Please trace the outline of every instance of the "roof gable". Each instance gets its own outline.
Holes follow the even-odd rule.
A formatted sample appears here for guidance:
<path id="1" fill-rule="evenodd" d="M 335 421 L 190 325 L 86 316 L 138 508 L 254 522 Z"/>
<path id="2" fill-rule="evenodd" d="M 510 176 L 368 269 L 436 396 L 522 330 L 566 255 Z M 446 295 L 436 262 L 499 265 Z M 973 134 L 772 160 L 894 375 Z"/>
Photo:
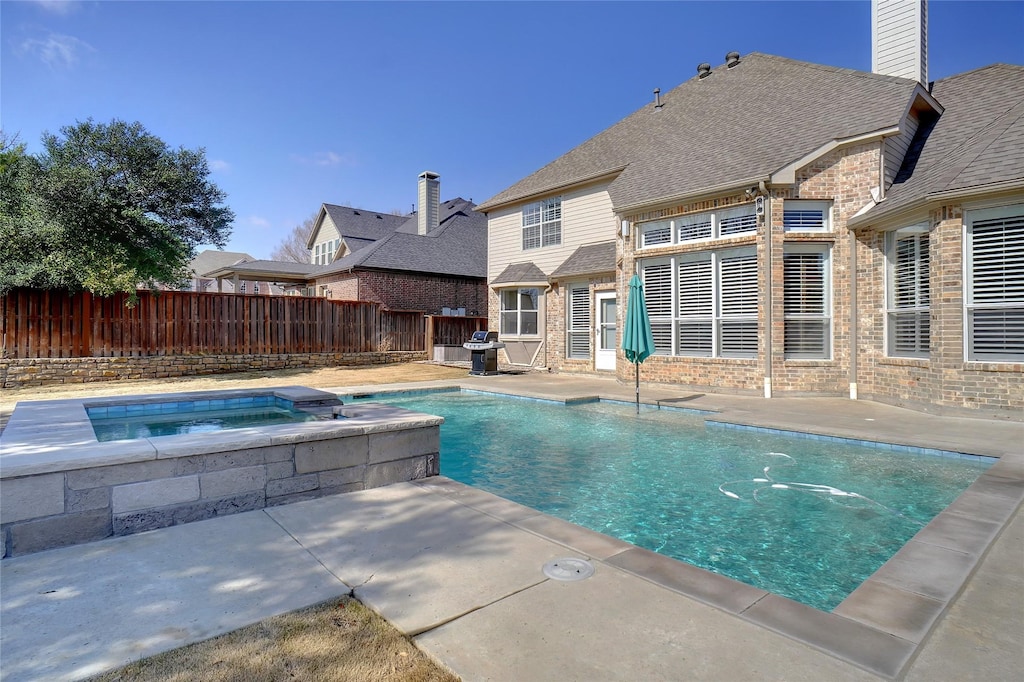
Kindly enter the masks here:
<path id="1" fill-rule="evenodd" d="M 937 81 L 933 84 L 932 95 L 944 106 L 944 112 L 933 125 L 921 127 L 912 144 L 912 150 L 883 201 L 852 222 L 861 224 L 911 208 L 937 193 L 955 193 L 1010 183 L 1024 183 L 1024 66 L 997 64 Z"/>
<path id="2" fill-rule="evenodd" d="M 639 206 L 769 177 L 773 172 L 830 142 L 898 126 L 917 84 L 910 80 L 752 53 L 733 68 L 718 66 L 707 78 L 694 77 L 665 94 L 660 109 L 650 103 L 479 206 L 483 210 L 526 199 L 604 174 L 619 172 L 607 190 L 616 209 Z"/>

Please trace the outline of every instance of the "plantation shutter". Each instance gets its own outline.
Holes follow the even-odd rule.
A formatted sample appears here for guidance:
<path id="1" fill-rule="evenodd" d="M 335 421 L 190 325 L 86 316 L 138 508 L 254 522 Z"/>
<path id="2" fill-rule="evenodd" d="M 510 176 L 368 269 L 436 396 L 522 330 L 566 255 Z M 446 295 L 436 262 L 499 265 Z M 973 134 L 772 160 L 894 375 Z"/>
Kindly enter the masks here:
<path id="1" fill-rule="evenodd" d="M 719 223 L 718 236 L 723 237 L 738 234 L 756 231 L 757 223 L 754 206 L 750 205 L 721 211 L 719 215 Z"/>
<path id="2" fill-rule="evenodd" d="M 970 359 L 1024 362 L 1024 210 L 1024 206 L 1009 207 L 1016 210 L 988 211 L 984 213 L 1002 213 L 995 217 L 974 220 L 971 225 L 971 263 L 969 314 L 969 345 Z"/>
<path id="3" fill-rule="evenodd" d="M 671 243 L 671 223 L 667 221 L 647 224 L 642 227 L 641 247 L 647 247 L 667 244 Z"/>
<path id="4" fill-rule="evenodd" d="M 722 257 L 719 262 L 720 300 L 719 343 L 721 356 L 733 357 L 756 357 L 758 345 L 757 330 L 758 297 L 757 266 L 756 253 Z"/>
<path id="5" fill-rule="evenodd" d="M 890 354 L 897 356 L 925 356 L 929 353 L 930 323 L 930 264 L 928 234 L 898 234 L 894 236 L 892 275 L 890 286 L 891 306 L 894 310 L 890 313 L 889 320 Z"/>
<path id="6" fill-rule="evenodd" d="M 670 262 L 646 265 L 642 269 L 642 279 L 644 284 L 645 300 L 649 317 L 651 322 L 652 332 L 655 348 L 655 354 L 671 354 L 672 347 L 672 267 Z"/>
<path id="7" fill-rule="evenodd" d="M 713 279 L 711 258 L 710 254 L 699 260 L 680 260 L 678 267 L 679 294 L 678 298 L 677 353 L 682 355 L 699 356 L 711 356 L 713 351 L 712 323 L 713 319 Z"/>
<path id="8" fill-rule="evenodd" d="M 710 213 L 703 213 L 679 218 L 676 222 L 677 226 L 678 238 L 680 242 L 712 238 L 712 221 Z"/>
<path id="9" fill-rule="evenodd" d="M 572 358 L 589 359 L 591 354 L 591 321 L 589 287 L 584 285 L 570 287 L 569 302 L 570 306 L 569 317 L 568 350 L 568 357 Z"/>
<path id="10" fill-rule="evenodd" d="M 797 251 L 784 253 L 784 351 L 787 358 L 829 358 L 829 326 L 827 292 L 826 252 Z"/>

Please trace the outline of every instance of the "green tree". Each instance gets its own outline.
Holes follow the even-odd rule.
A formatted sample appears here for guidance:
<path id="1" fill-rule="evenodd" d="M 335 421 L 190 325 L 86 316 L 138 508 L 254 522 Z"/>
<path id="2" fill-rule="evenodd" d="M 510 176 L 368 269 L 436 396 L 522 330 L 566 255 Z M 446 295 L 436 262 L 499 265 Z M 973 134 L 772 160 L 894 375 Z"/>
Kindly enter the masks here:
<path id="1" fill-rule="evenodd" d="M 0 209 L 3 243 L 0 247 L 0 294 L 14 286 L 89 290 L 105 295 L 160 283 L 177 287 L 189 279 L 188 264 L 201 243 L 224 247 L 234 215 L 223 203 L 226 195 L 210 181 L 204 150 L 173 149 L 138 123 L 115 120 L 105 125 L 89 120 L 61 129 L 61 135 L 43 135 L 44 152 L 36 159 L 12 149 L 12 162 L 0 168 L 0 184 L 13 189 L 13 198 Z"/>

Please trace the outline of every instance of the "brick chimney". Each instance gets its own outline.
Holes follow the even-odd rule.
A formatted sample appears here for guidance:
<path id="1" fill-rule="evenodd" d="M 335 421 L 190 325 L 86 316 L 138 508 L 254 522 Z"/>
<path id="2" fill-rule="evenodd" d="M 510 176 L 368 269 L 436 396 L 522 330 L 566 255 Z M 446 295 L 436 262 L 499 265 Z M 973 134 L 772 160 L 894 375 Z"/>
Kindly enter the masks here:
<path id="1" fill-rule="evenodd" d="M 916 80 L 924 85 L 928 86 L 927 53 L 927 0 L 872 0 L 872 72 L 880 74 L 894 76 Z"/>
<path id="2" fill-rule="evenodd" d="M 417 223 L 417 234 L 424 235 L 438 227 L 439 221 L 440 185 L 439 174 L 429 171 L 425 171 L 418 176 L 418 200 Z"/>

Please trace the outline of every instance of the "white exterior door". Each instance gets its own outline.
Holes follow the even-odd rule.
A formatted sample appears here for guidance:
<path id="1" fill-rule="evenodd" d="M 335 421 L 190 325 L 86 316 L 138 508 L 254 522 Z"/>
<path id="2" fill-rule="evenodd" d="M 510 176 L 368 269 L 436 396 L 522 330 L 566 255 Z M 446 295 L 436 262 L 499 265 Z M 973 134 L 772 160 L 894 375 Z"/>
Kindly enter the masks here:
<path id="1" fill-rule="evenodd" d="M 600 292 L 595 295 L 596 314 L 595 319 L 595 370 L 615 370 L 616 365 L 616 351 L 618 343 L 616 321 L 617 315 L 616 296 L 615 292 Z"/>

